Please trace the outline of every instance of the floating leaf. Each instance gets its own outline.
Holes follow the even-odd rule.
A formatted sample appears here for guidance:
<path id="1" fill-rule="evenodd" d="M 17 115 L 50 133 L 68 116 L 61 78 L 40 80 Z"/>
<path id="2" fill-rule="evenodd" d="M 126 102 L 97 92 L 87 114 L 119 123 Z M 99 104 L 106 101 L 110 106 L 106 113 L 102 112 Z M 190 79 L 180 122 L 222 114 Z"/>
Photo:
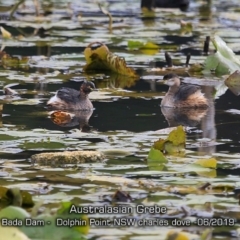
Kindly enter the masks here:
<path id="1" fill-rule="evenodd" d="M 12 220 L 16 219 L 23 220 L 31 216 L 30 215 L 26 210 L 25 210 L 20 207 L 13 206 L 9 206 L 4 208 L 0 211 L 0 219 L 3 218 L 7 218 Z"/>
<path id="2" fill-rule="evenodd" d="M 20 190 L 19 188 L 10 188 L 10 189 L 0 186 L 0 205 L 1 207 L 5 207 L 11 205 L 18 206 L 31 207 L 34 205 L 31 194 L 24 190 Z"/>
<path id="3" fill-rule="evenodd" d="M 216 50 L 221 53 L 221 55 L 230 60 L 234 62 L 239 65 L 240 65 L 240 60 L 237 58 L 232 49 L 227 46 L 227 44 L 218 36 L 216 35 L 212 38 L 211 39 L 213 44 Z"/>
<path id="4" fill-rule="evenodd" d="M 0 211 L 0 219 L 7 218 L 11 220 L 19 221 L 23 224 L 18 224 L 21 231 L 27 235 L 31 239 L 36 237 L 36 236 L 40 239 L 54 239 L 58 240 L 63 239 L 83 239 L 82 234 L 87 234 L 89 229 L 88 218 L 84 215 L 76 213 L 70 213 L 69 210 L 72 203 L 64 204 L 55 215 L 45 214 L 40 215 L 35 218 L 31 218 L 29 213 L 23 209 L 19 207 L 10 206 L 5 208 Z M 79 220 L 79 225 L 74 223 L 71 227 L 65 228 L 59 228 L 56 223 L 63 220 L 75 220 Z M 27 226 L 31 221 L 31 227 Z M 56 231 L 58 232 L 57 237 L 56 235 Z M 51 211 L 47 209 L 46 211 Z"/>
<path id="5" fill-rule="evenodd" d="M 56 124 L 58 125 L 65 124 L 71 121 L 73 116 L 75 115 L 73 114 L 71 114 L 67 112 L 61 111 L 56 111 L 52 112 L 50 116 L 52 121 Z"/>
<path id="6" fill-rule="evenodd" d="M 200 240 L 208 240 L 212 239 L 212 235 L 213 229 L 211 228 L 206 228 L 208 229 L 204 229 L 201 235 L 201 236 Z"/>
<path id="7" fill-rule="evenodd" d="M 150 42 L 148 42 L 142 46 L 141 49 L 159 49 L 159 46 L 157 44 Z"/>
<path id="8" fill-rule="evenodd" d="M 21 232 L 18 228 L 14 227 L 9 227 L 3 226 L 5 227 L 0 226 L 0 236 L 4 236 L 4 239 L 7 240 L 30 240 L 25 234 Z"/>
<path id="9" fill-rule="evenodd" d="M 209 170 L 211 171 L 203 171 L 205 172 L 201 171 L 196 171 L 196 173 L 200 176 L 208 178 L 213 178 L 217 177 L 217 171 L 214 169 Z"/>
<path id="10" fill-rule="evenodd" d="M 174 230 L 172 230 L 168 232 L 166 240 L 190 240 L 190 239 L 187 234 L 183 232 L 179 232 Z"/>
<path id="11" fill-rule="evenodd" d="M 79 215 L 77 217 L 77 214 L 59 215 L 42 214 L 34 218 L 32 218 L 28 220 L 28 221 L 33 223 L 30 227 L 25 225 L 19 228 L 31 239 L 36 239 L 37 235 L 37 239 L 48 240 L 50 239 L 55 240 L 76 239 L 82 240 L 85 239 L 82 235 L 82 233 L 78 231 L 78 228 L 81 228 L 87 226 L 87 220 L 85 220 L 81 219 Z M 62 225 L 61 222 L 65 220 L 71 221 L 70 220 L 75 220 L 75 221 L 79 219 L 80 223 L 84 226 L 75 226 L 78 224 L 75 224 L 70 227 L 62 227 L 56 226 L 57 223 Z M 38 222 L 42 223 L 42 220 L 46 224 L 42 225 L 35 225 L 33 224 Z M 74 219 L 73 218 L 72 216 L 74 216 Z"/>
<path id="12" fill-rule="evenodd" d="M 136 79 L 137 75 L 136 72 L 131 68 L 127 66 L 125 60 L 110 52 L 106 45 L 103 44 L 99 42 L 94 42 L 90 44 L 89 44 L 85 50 L 84 51 L 85 58 L 87 63 L 83 68 L 85 71 L 98 70 L 112 71 L 122 75 L 125 75 L 131 77 L 135 77 Z"/>
<path id="13" fill-rule="evenodd" d="M 1 62 L 3 66 L 7 67 L 11 67 L 15 68 L 19 67 L 24 68 L 28 68 L 29 57 L 23 57 L 25 56 L 21 57 L 11 56 L 8 54 L 4 52 L 0 52 Z"/>
<path id="14" fill-rule="evenodd" d="M 149 160 L 166 162 L 167 161 L 163 154 L 164 153 L 173 154 L 184 155 L 185 153 L 185 147 L 186 135 L 184 130 L 182 126 L 178 126 L 178 127 L 170 132 L 167 139 L 166 140 L 160 139 L 158 141 L 154 142 L 153 146 L 150 151 L 148 157 Z"/>
<path id="15" fill-rule="evenodd" d="M 71 208 L 73 204 L 72 202 L 63 202 L 61 203 L 61 207 L 57 212 L 57 217 L 59 217 L 63 219 L 77 219 L 86 221 L 88 223 L 88 217 L 86 215 L 75 213 L 70 213 Z M 81 226 L 74 226 L 73 229 L 81 233 L 86 235 L 89 231 L 89 226 L 87 223 L 85 226 L 84 224 Z"/>
<path id="16" fill-rule="evenodd" d="M 128 42 L 128 48 L 134 49 L 138 49 L 144 46 L 144 43 L 140 41 L 136 41 L 130 40 Z"/>
<path id="17" fill-rule="evenodd" d="M 212 38 L 211 39 L 213 44 L 217 52 L 212 55 L 208 56 L 205 62 L 205 69 L 208 70 L 215 70 L 215 72 L 219 74 L 223 74 L 232 73 L 233 71 L 240 70 L 240 61 L 236 56 L 234 53 L 219 36 L 216 35 Z"/>
<path id="18" fill-rule="evenodd" d="M 235 72 L 230 75 L 226 80 L 225 78 L 225 83 L 228 88 L 236 95 L 240 95 L 240 71 L 238 70 L 235 71 Z"/>
<path id="19" fill-rule="evenodd" d="M 183 143 L 176 145 L 169 141 L 166 141 L 164 146 L 165 150 L 168 154 L 177 154 L 179 156 L 184 156 L 185 152 L 185 143 Z"/>
<path id="20" fill-rule="evenodd" d="M 129 40 L 128 43 L 128 47 L 134 49 L 159 49 L 159 46 L 157 44 L 150 42 L 146 42 L 146 43 L 139 41 L 135 41 Z"/>
<path id="21" fill-rule="evenodd" d="M 154 54 L 158 53 L 159 49 L 159 46 L 157 44 L 150 42 L 146 42 L 146 43 L 139 41 L 135 41 L 132 40 L 128 41 L 128 47 L 131 49 L 139 49 L 142 53 L 150 55 L 154 55 Z"/>
<path id="22" fill-rule="evenodd" d="M 158 141 L 154 142 L 153 147 L 153 148 L 158 150 L 163 151 L 164 149 L 165 140 L 163 139 L 159 139 Z"/>
<path id="23" fill-rule="evenodd" d="M 8 39 L 12 38 L 12 37 L 11 33 L 6 30 L 2 27 L 0 27 L 0 28 L 3 38 Z"/>
<path id="24" fill-rule="evenodd" d="M 177 129 L 173 130 L 168 136 L 167 141 L 169 141 L 173 143 L 173 144 L 177 146 L 181 144 L 184 144 L 185 145 L 186 140 L 186 136 L 185 132 L 183 128 L 183 126 L 178 126 Z"/>
<path id="25" fill-rule="evenodd" d="M 156 162 L 156 164 L 161 163 L 167 163 L 168 161 L 164 156 L 162 152 L 152 147 L 150 150 L 149 154 L 148 155 L 148 163 L 152 162 L 151 163 L 152 166 L 153 162 Z"/>
<path id="26" fill-rule="evenodd" d="M 182 20 L 180 21 L 181 33 L 187 34 L 186 33 L 192 32 L 193 27 L 191 22 L 187 22 Z"/>
<path id="27" fill-rule="evenodd" d="M 66 146 L 62 143 L 58 142 L 43 141 L 35 142 L 29 141 L 28 143 L 28 141 L 20 145 L 22 149 L 60 149 L 65 147 Z"/>
<path id="28" fill-rule="evenodd" d="M 195 161 L 195 164 L 197 164 L 203 167 L 208 168 L 216 168 L 217 166 L 217 160 L 214 158 L 211 158 L 207 159 L 197 159 L 199 160 Z"/>

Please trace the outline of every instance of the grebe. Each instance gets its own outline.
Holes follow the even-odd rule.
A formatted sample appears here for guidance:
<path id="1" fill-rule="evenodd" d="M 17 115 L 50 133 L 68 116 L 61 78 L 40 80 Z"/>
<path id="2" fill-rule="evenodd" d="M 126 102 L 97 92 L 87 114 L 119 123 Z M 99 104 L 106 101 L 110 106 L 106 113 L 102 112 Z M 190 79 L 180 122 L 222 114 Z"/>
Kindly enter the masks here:
<path id="1" fill-rule="evenodd" d="M 204 95 L 201 91 L 201 87 L 189 84 L 185 84 L 181 85 L 181 82 L 179 77 L 175 74 L 168 74 L 164 76 L 164 80 L 169 79 L 165 82 L 169 87 L 168 91 L 161 101 L 161 107 L 180 108 L 208 108 L 208 101 Z"/>
<path id="2" fill-rule="evenodd" d="M 61 110 L 65 109 L 78 110 L 92 110 L 93 106 L 89 98 L 89 93 L 95 89 L 95 84 L 89 81 L 83 81 L 83 82 L 80 87 L 80 91 L 74 90 L 76 89 L 66 88 L 64 87 L 58 90 L 55 96 L 54 96 L 47 102 L 47 106 L 52 109 L 56 109 Z"/>

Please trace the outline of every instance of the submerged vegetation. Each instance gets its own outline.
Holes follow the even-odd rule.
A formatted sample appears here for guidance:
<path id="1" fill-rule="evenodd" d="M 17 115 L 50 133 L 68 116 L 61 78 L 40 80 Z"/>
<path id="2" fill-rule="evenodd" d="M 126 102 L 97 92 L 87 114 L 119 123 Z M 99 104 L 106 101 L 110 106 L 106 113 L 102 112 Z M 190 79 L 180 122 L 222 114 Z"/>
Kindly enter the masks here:
<path id="1" fill-rule="evenodd" d="M 183 12 L 179 9 L 152 9 L 154 2 L 142 1 L 151 4 L 141 11 L 140 1 L 102 1 L 98 4 L 90 1 L 73 1 L 68 4 L 64 1 L 17 1 L 12 4 L 4 0 L 0 2 L 1 39 L 0 70 L 2 92 L 0 96 L 1 111 L 0 136 L 0 236 L 10 239 L 72 239 L 159 239 L 177 240 L 238 239 L 240 235 L 239 220 L 239 109 L 238 102 L 240 73 L 239 48 L 237 40 L 239 21 L 239 6 L 234 2 L 192 0 L 187 11 Z M 209 109 L 161 109 L 160 102 L 167 89 L 163 82 L 163 76 L 169 73 L 179 74 L 184 84 L 198 84 L 209 102 Z M 83 80 L 92 81 L 98 90 L 91 93 L 90 97 L 95 111 L 59 111 L 49 112 L 45 106 L 49 98 L 62 86 L 77 89 Z"/>

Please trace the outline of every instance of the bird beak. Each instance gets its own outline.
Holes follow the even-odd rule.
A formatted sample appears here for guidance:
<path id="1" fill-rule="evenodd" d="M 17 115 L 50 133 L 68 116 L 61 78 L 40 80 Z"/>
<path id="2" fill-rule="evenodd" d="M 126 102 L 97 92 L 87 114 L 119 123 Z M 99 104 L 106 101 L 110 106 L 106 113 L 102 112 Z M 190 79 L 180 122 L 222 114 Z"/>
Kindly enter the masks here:
<path id="1" fill-rule="evenodd" d="M 161 80 L 156 81 L 165 85 L 167 85 L 168 80 L 167 80 L 161 79 L 163 80 Z"/>
<path id="2" fill-rule="evenodd" d="M 160 83 L 165 83 L 166 80 L 162 79 L 158 80 L 155 82 Z"/>
<path id="3" fill-rule="evenodd" d="M 92 91 L 98 91 L 98 89 L 90 87 L 88 88 Z"/>

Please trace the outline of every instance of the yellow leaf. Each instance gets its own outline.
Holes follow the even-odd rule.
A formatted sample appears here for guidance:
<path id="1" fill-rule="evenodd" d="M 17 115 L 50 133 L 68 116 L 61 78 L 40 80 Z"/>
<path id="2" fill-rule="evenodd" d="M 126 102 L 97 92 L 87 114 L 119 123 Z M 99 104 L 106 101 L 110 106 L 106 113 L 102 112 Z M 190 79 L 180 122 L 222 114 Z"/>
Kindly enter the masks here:
<path id="1" fill-rule="evenodd" d="M 150 55 L 154 55 L 158 53 L 159 51 L 159 49 L 153 49 L 149 48 L 151 49 L 141 48 L 140 50 L 143 54 Z"/>
<path id="2" fill-rule="evenodd" d="M 204 172 L 200 171 L 202 172 L 195 172 L 200 176 L 209 178 L 213 178 L 217 177 L 217 173 L 215 169 L 212 169 L 212 170 Z"/>
<path id="3" fill-rule="evenodd" d="M 178 232 L 174 230 L 172 230 L 168 232 L 166 240 L 190 240 L 190 239 L 186 233 L 182 232 Z"/>
<path id="4" fill-rule="evenodd" d="M 131 77 L 135 77 L 136 78 L 138 76 L 134 70 L 126 65 L 126 63 L 124 59 L 110 52 L 106 45 L 103 44 L 99 42 L 95 42 L 90 44 L 89 44 L 85 50 L 84 51 L 85 58 L 87 63 L 83 68 L 85 71 L 98 70 L 105 70 L 112 71 L 119 74 L 124 75 Z"/>
<path id="5" fill-rule="evenodd" d="M 159 46 L 151 42 L 146 42 L 148 43 L 144 44 L 145 45 L 140 48 L 142 49 L 159 49 Z"/>
<path id="6" fill-rule="evenodd" d="M 109 50 L 107 46 L 106 45 L 99 42 L 94 42 L 90 44 L 85 48 L 84 53 L 87 64 L 89 64 L 93 62 L 93 61 L 97 59 L 106 60 L 107 56 L 107 55 L 109 52 Z"/>
<path id="7" fill-rule="evenodd" d="M 240 96 L 240 71 L 236 70 L 235 72 L 230 75 L 226 80 L 225 78 L 225 84 L 234 94 L 238 96 L 239 94 Z"/>
<path id="8" fill-rule="evenodd" d="M 9 227 L 3 226 L 5 227 L 0 226 L 0 235 L 5 237 L 4 238 L 4 239 L 9 240 L 9 239 L 14 240 L 30 240 L 26 235 L 17 228 L 15 227 Z"/>
<path id="9" fill-rule="evenodd" d="M 77 226 L 74 227 L 75 230 L 85 235 L 87 235 L 89 231 L 90 228 L 88 223 L 87 225 Z M 84 220 L 82 221 L 86 220 L 86 222 L 89 222 L 89 220 L 87 216 L 88 215 L 82 215 L 81 218 L 81 220 Z"/>
<path id="10" fill-rule="evenodd" d="M 180 22 L 181 32 L 182 33 L 187 33 L 191 32 L 193 28 L 192 23 L 181 20 Z"/>
<path id="11" fill-rule="evenodd" d="M 1 28 L 0 27 L 3 38 L 10 39 L 12 37 L 11 33 L 6 30 L 2 27 Z"/>
<path id="12" fill-rule="evenodd" d="M 165 140 L 163 139 L 159 139 L 158 141 L 154 142 L 153 146 L 154 148 L 155 149 L 159 149 L 157 150 L 163 151 L 164 149 Z"/>
<path id="13" fill-rule="evenodd" d="M 197 164 L 203 167 L 208 168 L 216 168 L 217 166 L 217 160 L 214 158 L 211 158 L 207 159 L 199 159 L 194 163 Z"/>
<path id="14" fill-rule="evenodd" d="M 171 187 L 167 189 L 170 193 L 174 192 L 174 193 L 186 195 L 187 194 L 195 194 L 199 191 L 198 190 L 196 187 L 192 186 L 184 187 L 186 186 L 173 186 L 175 187 Z"/>
<path id="15" fill-rule="evenodd" d="M 178 126 L 177 129 L 174 130 L 170 132 L 167 139 L 166 140 L 166 141 L 170 141 L 171 142 L 175 145 L 177 146 L 178 145 L 183 144 L 185 145 L 186 140 L 186 136 L 185 132 L 183 128 L 183 126 Z"/>
<path id="16" fill-rule="evenodd" d="M 207 228 L 203 230 L 201 234 L 201 240 L 205 240 L 212 239 L 212 235 L 213 229 L 211 228 Z"/>

